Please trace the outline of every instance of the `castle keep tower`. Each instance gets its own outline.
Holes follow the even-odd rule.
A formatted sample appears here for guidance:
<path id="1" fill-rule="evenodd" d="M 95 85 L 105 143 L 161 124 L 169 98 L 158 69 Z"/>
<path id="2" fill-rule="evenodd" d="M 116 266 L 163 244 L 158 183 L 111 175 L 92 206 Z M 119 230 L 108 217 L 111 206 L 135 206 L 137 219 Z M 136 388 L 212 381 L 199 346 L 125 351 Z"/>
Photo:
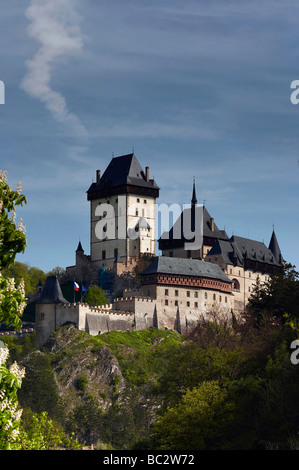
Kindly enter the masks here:
<path id="1" fill-rule="evenodd" d="M 136 260 L 142 253 L 155 254 L 155 202 L 159 194 L 159 188 L 153 179 L 149 179 L 149 168 L 147 167 L 143 170 L 134 153 L 113 158 L 101 177 L 100 169 L 97 173 L 96 182 L 91 185 L 87 192 L 87 198 L 90 202 L 90 228 L 91 232 L 90 245 L 91 262 L 100 267 L 112 267 L 115 261 L 122 262 L 126 264 Z"/>

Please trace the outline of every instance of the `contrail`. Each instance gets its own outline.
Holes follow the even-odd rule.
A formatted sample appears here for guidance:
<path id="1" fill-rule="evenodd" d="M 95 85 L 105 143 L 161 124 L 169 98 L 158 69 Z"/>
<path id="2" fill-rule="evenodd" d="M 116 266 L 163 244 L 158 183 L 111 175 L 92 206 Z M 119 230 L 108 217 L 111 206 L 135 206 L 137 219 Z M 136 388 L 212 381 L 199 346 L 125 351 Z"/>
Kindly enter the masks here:
<path id="1" fill-rule="evenodd" d="M 76 115 L 69 111 L 65 98 L 62 94 L 52 89 L 50 84 L 53 66 L 56 60 L 62 57 L 67 57 L 76 55 L 82 52 L 83 44 L 82 33 L 76 23 L 76 13 L 74 10 L 74 0 L 32 0 L 26 11 L 26 15 L 30 22 L 28 29 L 29 36 L 37 40 L 40 44 L 40 48 L 31 60 L 26 61 L 28 72 L 22 81 L 21 86 L 27 93 L 43 102 L 56 120 L 68 126 L 76 135 L 87 136 L 87 131 L 81 123 Z"/>

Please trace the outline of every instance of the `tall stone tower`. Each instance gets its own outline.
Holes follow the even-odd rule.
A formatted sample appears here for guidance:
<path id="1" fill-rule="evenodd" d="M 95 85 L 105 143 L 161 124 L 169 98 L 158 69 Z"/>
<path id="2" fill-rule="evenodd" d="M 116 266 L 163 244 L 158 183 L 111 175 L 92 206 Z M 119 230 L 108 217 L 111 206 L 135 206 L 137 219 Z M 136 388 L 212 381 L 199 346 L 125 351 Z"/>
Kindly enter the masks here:
<path id="1" fill-rule="evenodd" d="M 149 178 L 149 166 L 143 170 L 134 153 L 113 158 L 101 177 L 100 169 L 96 174 L 96 182 L 91 185 L 87 192 L 87 198 L 90 202 L 90 228 L 91 232 L 90 243 L 90 258 L 92 263 L 100 267 L 113 267 L 115 260 L 127 264 L 137 259 L 142 253 L 155 254 L 155 202 L 159 195 L 159 188 L 154 180 Z"/>

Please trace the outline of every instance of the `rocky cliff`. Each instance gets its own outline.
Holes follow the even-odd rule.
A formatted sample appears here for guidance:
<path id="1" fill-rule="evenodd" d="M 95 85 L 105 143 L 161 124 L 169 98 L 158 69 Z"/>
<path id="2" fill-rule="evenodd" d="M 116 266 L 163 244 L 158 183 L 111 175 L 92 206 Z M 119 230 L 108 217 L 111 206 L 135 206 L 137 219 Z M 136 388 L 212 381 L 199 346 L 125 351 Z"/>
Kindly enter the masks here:
<path id="1" fill-rule="evenodd" d="M 85 332 L 77 330 L 73 324 L 67 324 L 55 331 L 43 349 L 32 353 L 22 361 L 27 371 L 22 393 L 20 398 L 22 406 L 38 411 L 45 409 L 70 432 L 74 432 L 77 439 L 86 445 L 95 444 L 110 445 L 116 448 L 129 448 L 133 443 L 147 438 L 150 426 L 155 417 L 163 399 L 156 386 L 171 356 L 171 352 L 180 345 L 181 336 L 171 331 L 164 331 L 153 329 L 136 332 L 118 332 L 114 331 L 94 337 Z"/>

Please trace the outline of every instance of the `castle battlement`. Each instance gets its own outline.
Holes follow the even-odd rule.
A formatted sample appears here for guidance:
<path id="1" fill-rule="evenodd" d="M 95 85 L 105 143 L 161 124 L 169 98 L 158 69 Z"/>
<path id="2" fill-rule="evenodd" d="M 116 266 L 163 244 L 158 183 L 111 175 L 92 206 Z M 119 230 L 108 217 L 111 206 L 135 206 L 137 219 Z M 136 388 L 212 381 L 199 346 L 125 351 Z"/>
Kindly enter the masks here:
<path id="1" fill-rule="evenodd" d="M 152 297 L 136 296 L 132 296 L 128 297 L 124 297 L 116 298 L 113 300 L 116 302 L 124 302 L 129 300 L 133 300 L 145 302 L 155 302 L 155 299 L 151 298 Z"/>

